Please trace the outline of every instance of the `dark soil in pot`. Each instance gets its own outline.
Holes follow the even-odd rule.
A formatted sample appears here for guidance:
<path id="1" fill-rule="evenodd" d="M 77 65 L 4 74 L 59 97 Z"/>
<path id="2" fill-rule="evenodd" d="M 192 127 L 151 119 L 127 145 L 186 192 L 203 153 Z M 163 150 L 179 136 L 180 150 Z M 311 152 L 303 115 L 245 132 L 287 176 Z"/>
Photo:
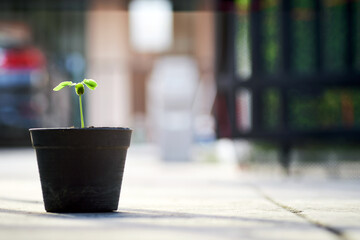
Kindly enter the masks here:
<path id="1" fill-rule="evenodd" d="M 121 187 L 127 150 L 130 144 L 131 134 L 131 129 L 125 128 L 40 128 L 36 129 L 30 129 L 31 139 L 36 152 L 45 208 L 49 212 L 104 212 L 117 210 Z"/>

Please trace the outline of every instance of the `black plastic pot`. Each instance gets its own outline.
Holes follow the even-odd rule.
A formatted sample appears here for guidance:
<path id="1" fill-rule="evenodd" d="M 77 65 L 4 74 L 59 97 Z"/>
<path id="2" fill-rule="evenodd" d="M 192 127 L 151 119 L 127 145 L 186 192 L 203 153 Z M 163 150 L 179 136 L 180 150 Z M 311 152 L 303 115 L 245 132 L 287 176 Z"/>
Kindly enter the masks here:
<path id="1" fill-rule="evenodd" d="M 36 152 L 45 208 L 49 212 L 105 212 L 117 210 L 127 150 L 130 144 L 132 130 L 127 128 L 36 128 L 30 130 L 31 140 Z"/>

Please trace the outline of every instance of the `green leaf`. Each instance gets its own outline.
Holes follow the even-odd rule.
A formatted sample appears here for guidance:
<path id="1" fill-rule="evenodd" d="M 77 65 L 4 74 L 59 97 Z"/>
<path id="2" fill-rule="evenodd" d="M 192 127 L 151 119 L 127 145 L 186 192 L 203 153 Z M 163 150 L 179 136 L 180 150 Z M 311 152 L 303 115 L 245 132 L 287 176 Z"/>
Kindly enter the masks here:
<path id="1" fill-rule="evenodd" d="M 62 82 L 53 89 L 53 91 L 58 91 L 67 86 L 72 86 L 73 84 L 73 82 L 69 81 L 64 81 Z"/>
<path id="2" fill-rule="evenodd" d="M 84 94 L 84 85 L 81 83 L 77 83 L 75 86 L 75 88 L 76 94 L 80 96 L 80 95 Z"/>
<path id="3" fill-rule="evenodd" d="M 97 86 L 97 84 L 94 80 L 90 79 L 84 79 L 83 82 L 89 89 L 94 90 Z"/>

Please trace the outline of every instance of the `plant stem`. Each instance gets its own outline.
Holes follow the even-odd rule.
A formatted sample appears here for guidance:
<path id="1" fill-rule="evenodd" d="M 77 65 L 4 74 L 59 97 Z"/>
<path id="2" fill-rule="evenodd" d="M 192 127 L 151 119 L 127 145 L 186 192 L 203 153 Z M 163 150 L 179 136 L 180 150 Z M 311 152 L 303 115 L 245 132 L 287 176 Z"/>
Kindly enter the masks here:
<path id="1" fill-rule="evenodd" d="M 84 128 L 84 120 L 83 115 L 82 104 L 81 95 L 79 95 L 79 99 L 80 109 L 81 123 L 81 128 Z"/>

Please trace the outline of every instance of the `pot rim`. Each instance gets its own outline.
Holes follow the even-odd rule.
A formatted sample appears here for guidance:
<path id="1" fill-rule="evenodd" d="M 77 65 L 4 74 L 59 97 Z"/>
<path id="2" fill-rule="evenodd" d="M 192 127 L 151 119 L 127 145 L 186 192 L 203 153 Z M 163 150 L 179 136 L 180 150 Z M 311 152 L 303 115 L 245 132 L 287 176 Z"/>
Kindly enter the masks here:
<path id="1" fill-rule="evenodd" d="M 92 131 L 101 130 L 110 131 L 114 130 L 119 131 L 132 131 L 132 129 L 127 127 L 87 127 L 83 128 L 75 127 L 52 127 L 50 128 L 30 128 L 29 130 L 30 132 L 35 131 L 59 131 L 57 130 L 66 131 Z"/>

